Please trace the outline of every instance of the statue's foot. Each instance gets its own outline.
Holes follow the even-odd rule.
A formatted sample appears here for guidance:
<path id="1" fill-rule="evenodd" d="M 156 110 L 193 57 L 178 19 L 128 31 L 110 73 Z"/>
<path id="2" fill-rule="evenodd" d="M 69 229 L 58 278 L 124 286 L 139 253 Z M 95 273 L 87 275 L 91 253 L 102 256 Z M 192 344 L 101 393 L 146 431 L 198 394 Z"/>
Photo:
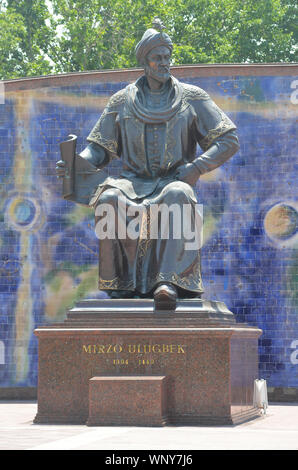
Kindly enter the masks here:
<path id="1" fill-rule="evenodd" d="M 177 290 L 174 285 L 167 283 L 163 284 L 160 284 L 155 290 L 153 294 L 154 297 L 155 307 L 156 310 L 175 310 L 176 306 L 177 294 Z"/>

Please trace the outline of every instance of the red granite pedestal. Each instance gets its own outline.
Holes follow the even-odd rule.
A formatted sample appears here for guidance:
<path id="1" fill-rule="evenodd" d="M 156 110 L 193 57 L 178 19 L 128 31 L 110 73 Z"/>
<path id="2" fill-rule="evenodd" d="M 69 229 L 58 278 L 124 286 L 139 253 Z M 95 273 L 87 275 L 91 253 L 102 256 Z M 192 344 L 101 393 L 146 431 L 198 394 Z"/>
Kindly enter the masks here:
<path id="1" fill-rule="evenodd" d="M 262 330 L 243 324 L 236 324 L 233 315 L 223 303 L 198 300 L 180 300 L 175 311 L 155 311 L 153 301 L 147 300 L 102 300 L 82 302 L 70 311 L 64 323 L 38 328 L 35 332 L 39 340 L 38 412 L 35 418 L 35 423 L 86 423 L 90 425 L 136 425 L 161 426 L 165 424 L 198 425 L 208 425 L 237 424 L 259 416 L 259 411 L 253 407 L 253 393 L 254 379 L 258 378 L 258 355 L 257 342 Z"/>

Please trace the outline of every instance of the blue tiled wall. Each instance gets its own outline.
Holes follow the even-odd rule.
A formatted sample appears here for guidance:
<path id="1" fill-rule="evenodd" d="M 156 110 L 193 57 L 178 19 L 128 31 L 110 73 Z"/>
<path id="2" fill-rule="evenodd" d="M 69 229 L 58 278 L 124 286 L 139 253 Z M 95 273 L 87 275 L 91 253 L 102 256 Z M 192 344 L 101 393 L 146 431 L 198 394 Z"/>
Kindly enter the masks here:
<path id="1" fill-rule="evenodd" d="M 197 187 L 199 200 L 204 206 L 204 246 L 202 252 L 202 269 L 206 298 L 221 300 L 236 314 L 237 320 L 261 327 L 264 331 L 260 341 L 260 376 L 268 380 L 269 387 L 298 387 L 297 264 L 297 177 L 296 148 L 297 105 L 291 101 L 293 76 L 282 76 L 188 78 L 186 67 L 184 81 L 204 88 L 237 125 L 241 147 L 239 152 L 221 168 L 203 177 Z M 79 152 L 85 146 L 86 137 L 100 115 L 110 95 L 124 87 L 127 83 L 103 83 L 92 81 L 65 86 L 61 76 L 61 86 L 6 92 L 4 104 L 0 105 L 0 184 L 1 194 L 0 249 L 0 387 L 37 386 L 37 340 L 33 334 L 34 327 L 61 320 L 69 308 L 80 298 L 104 296 L 96 290 L 98 246 L 94 232 L 93 211 L 61 199 L 61 182 L 55 176 L 55 163 L 59 158 L 59 144 L 70 132 L 78 135 Z M 110 168 L 111 174 L 117 174 L 120 165 L 116 162 Z"/>

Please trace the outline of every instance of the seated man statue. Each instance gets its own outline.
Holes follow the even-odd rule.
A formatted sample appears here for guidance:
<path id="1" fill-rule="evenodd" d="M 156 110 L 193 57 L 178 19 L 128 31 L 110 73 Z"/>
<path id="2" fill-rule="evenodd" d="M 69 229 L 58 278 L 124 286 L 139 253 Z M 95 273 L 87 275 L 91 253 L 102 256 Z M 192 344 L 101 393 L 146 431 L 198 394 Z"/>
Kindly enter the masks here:
<path id="1" fill-rule="evenodd" d="M 200 297 L 203 291 L 202 286 L 199 248 L 185 250 L 186 238 L 172 236 L 174 224 L 169 222 L 169 237 L 152 238 L 148 235 L 150 226 L 150 207 L 164 205 L 169 207 L 173 204 L 181 208 L 186 205 L 190 208 L 190 223 L 194 223 L 197 201 L 194 187 L 200 175 L 215 169 L 229 159 L 239 148 L 235 125 L 218 107 L 202 89 L 179 81 L 170 74 L 170 62 L 173 45 L 169 36 L 162 31 L 163 25 L 158 21 L 153 24 L 160 29 L 148 29 L 136 47 L 136 58 L 144 68 L 144 75 L 113 95 L 87 139 L 89 144 L 79 156 L 100 170 L 113 159 L 121 157 L 123 165 L 120 177 L 107 176 L 95 187 L 87 202 L 96 209 L 106 203 L 114 208 L 116 215 L 119 204 L 128 208 L 124 223 L 129 224 L 129 209 L 139 210 L 142 215 L 138 237 L 134 239 L 117 236 L 108 238 L 100 240 L 99 288 L 118 298 L 154 297 L 156 308 L 174 307 L 177 298 Z M 57 176 L 65 176 L 65 166 L 62 160 L 57 163 Z M 197 142 L 204 152 L 197 157 Z"/>

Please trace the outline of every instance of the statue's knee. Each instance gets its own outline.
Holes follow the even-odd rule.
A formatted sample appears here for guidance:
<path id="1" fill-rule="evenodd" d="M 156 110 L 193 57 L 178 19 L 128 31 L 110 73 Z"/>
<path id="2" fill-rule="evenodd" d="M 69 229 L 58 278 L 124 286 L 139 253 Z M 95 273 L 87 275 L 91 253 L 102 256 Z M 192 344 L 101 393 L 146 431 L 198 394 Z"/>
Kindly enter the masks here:
<path id="1" fill-rule="evenodd" d="M 187 203 L 191 194 L 190 195 L 191 189 L 191 187 L 187 184 L 183 182 L 176 182 L 168 185 L 166 188 L 164 195 L 165 202 L 169 204 L 172 203 L 184 201 Z"/>
<path id="2" fill-rule="evenodd" d="M 120 190 L 112 188 L 109 188 L 103 192 L 99 198 L 98 203 L 99 204 L 109 204 L 114 206 L 117 205 L 118 199 L 121 195 L 122 194 Z"/>

